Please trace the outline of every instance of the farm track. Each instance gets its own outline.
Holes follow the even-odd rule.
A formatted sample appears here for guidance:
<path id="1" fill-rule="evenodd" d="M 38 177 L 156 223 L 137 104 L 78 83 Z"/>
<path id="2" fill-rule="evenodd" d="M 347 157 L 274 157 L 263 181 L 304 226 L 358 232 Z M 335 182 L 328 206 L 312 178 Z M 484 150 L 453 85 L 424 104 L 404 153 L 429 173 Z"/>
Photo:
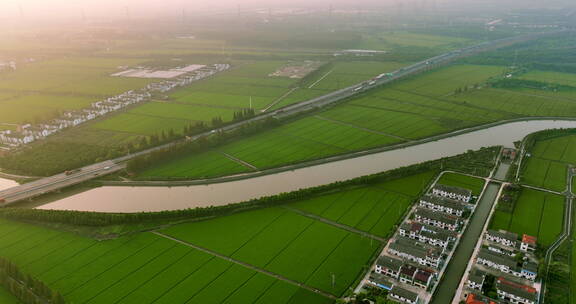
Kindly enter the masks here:
<path id="1" fill-rule="evenodd" d="M 227 261 L 247 268 L 285 282 L 307 290 L 316 293 L 333 300 L 338 299 L 335 295 L 322 291 L 304 284 L 285 277 L 283 276 L 258 267 L 238 260 L 232 258 L 218 253 L 203 247 L 198 246 L 176 238 L 170 236 L 157 231 L 152 232 L 152 233 L 164 238 L 168 239 L 181 244 L 195 249 Z"/>
<path id="2" fill-rule="evenodd" d="M 259 171 L 260 169 L 253 165 L 247 162 L 233 156 L 229 154 L 224 152 L 220 152 L 220 154 L 221 154 L 227 158 L 241 165 L 254 171 Z"/>
<path id="3" fill-rule="evenodd" d="M 294 208 L 287 206 L 283 206 L 282 208 L 296 213 L 303 216 L 319 221 L 323 223 L 331 225 L 353 233 L 362 235 L 362 236 L 382 242 L 386 242 L 386 239 L 372 234 L 355 228 L 347 225 L 336 222 L 314 214 L 310 213 Z"/>
<path id="4" fill-rule="evenodd" d="M 298 89 L 298 87 L 294 87 L 296 88 L 293 88 L 281 96 L 279 97 L 259 112 L 266 112 L 277 104 L 279 103 L 291 94 L 296 90 Z"/>
<path id="5" fill-rule="evenodd" d="M 358 126 L 351 123 L 349 123 L 329 118 L 321 116 L 322 115 L 315 115 L 316 118 L 323 120 L 350 127 L 368 132 L 375 134 L 391 137 L 404 141 L 412 141 L 409 139 L 405 138 L 391 134 L 382 132 L 375 130 Z"/>

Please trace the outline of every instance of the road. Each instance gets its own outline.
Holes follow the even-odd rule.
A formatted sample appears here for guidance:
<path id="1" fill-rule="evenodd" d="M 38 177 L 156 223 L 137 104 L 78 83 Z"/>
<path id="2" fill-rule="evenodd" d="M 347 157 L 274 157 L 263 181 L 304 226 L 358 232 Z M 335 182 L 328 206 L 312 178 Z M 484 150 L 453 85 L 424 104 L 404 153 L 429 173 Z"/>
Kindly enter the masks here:
<path id="1" fill-rule="evenodd" d="M 19 201 L 31 198 L 90 180 L 96 177 L 116 172 L 125 168 L 125 162 L 136 157 L 167 148 L 188 141 L 193 141 L 220 132 L 230 132 L 249 124 L 266 120 L 272 118 L 282 118 L 292 116 L 331 105 L 372 89 L 433 68 L 450 63 L 456 59 L 507 46 L 516 43 L 538 38 L 542 36 L 567 31 L 563 30 L 553 32 L 532 34 L 501 39 L 487 42 L 442 54 L 400 69 L 394 72 L 380 75 L 375 79 L 341 89 L 313 99 L 290 105 L 274 111 L 261 114 L 249 119 L 229 124 L 197 135 L 118 158 L 90 165 L 80 169 L 72 175 L 60 174 L 45 178 L 29 183 L 11 188 L 0 192 L 0 206 L 4 207 Z"/>

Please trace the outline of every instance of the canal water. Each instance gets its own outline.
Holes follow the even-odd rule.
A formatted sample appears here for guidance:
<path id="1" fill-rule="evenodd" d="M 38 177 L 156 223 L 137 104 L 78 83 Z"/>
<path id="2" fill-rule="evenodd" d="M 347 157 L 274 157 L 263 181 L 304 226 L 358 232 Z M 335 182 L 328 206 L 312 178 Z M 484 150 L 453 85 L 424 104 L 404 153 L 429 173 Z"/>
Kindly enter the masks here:
<path id="1" fill-rule="evenodd" d="M 478 205 L 466 230 L 462 236 L 459 244 L 447 268 L 430 304 L 444 304 L 451 303 L 463 275 L 471 258 L 477 242 L 480 237 L 484 226 L 487 220 L 500 188 L 499 184 L 490 183 L 487 187 L 483 195 L 479 200 Z"/>
<path id="2" fill-rule="evenodd" d="M 550 120 L 534 120 L 522 122 L 514 122 L 404 148 L 377 153 L 274 174 L 235 181 L 205 185 L 170 187 L 146 187 L 112 186 L 100 187 L 46 204 L 38 208 L 106 212 L 136 212 L 170 210 L 230 204 L 256 198 L 345 180 L 365 175 L 372 174 L 404 166 L 454 155 L 488 146 L 501 145 L 512 147 L 514 141 L 520 140 L 528 134 L 541 130 L 559 128 L 576 128 L 576 121 Z"/>

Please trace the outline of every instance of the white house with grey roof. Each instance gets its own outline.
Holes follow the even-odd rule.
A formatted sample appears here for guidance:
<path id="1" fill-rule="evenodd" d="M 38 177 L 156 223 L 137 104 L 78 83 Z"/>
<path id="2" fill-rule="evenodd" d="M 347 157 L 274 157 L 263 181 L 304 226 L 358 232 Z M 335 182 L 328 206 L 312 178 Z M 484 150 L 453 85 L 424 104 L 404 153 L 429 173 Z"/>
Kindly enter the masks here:
<path id="1" fill-rule="evenodd" d="M 451 215 L 457 216 L 461 217 L 466 209 L 466 208 L 461 201 L 455 200 L 448 198 L 440 196 L 434 195 L 425 195 L 420 198 L 419 203 L 420 206 L 436 211 L 447 213 Z"/>
<path id="2" fill-rule="evenodd" d="M 457 200 L 467 203 L 471 202 L 472 196 L 472 191 L 470 190 L 458 187 L 445 185 L 441 184 L 437 184 L 432 188 L 432 193 L 435 195 Z"/>
<path id="3" fill-rule="evenodd" d="M 486 239 L 489 241 L 497 243 L 506 246 L 514 248 L 516 248 L 518 244 L 518 235 L 514 233 L 502 230 L 498 231 L 494 230 L 488 230 L 486 233 Z"/>

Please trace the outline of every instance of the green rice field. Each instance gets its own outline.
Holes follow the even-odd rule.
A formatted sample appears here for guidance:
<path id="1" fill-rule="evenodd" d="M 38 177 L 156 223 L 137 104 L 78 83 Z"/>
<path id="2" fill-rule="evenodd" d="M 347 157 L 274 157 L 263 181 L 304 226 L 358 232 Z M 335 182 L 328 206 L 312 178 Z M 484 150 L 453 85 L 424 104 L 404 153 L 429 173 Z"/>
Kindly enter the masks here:
<path id="1" fill-rule="evenodd" d="M 525 234 L 536 236 L 540 245 L 545 246 L 551 245 L 562 231 L 564 212 L 565 198 L 561 196 L 535 190 L 524 188 L 518 200 L 515 205 L 512 213 L 508 213 L 500 210 L 496 210 L 491 221 L 490 228 L 497 230 L 502 229 L 516 233 L 520 235 Z"/>
<path id="2" fill-rule="evenodd" d="M 4 288 L 0 288 L 0 303 L 7 304 L 17 304 L 22 303 L 12 295 L 5 289 Z"/>
<path id="3" fill-rule="evenodd" d="M 564 136 L 558 138 L 550 139 L 536 142 L 530 153 L 530 157 L 525 158 L 526 163 L 521 174 L 521 180 L 528 184 L 560 192 L 566 190 L 567 171 L 568 165 L 572 165 L 576 164 L 576 136 Z"/>
<path id="4" fill-rule="evenodd" d="M 262 303 L 320 304 L 333 302 L 329 298 L 294 285 L 276 277 L 277 275 L 339 297 L 366 271 L 367 264 L 381 248 L 383 243 L 304 214 L 317 216 L 383 237 L 390 235 L 399 220 L 422 190 L 433 178 L 436 172 L 425 172 L 368 186 L 345 189 L 281 206 L 248 211 L 201 221 L 178 224 L 158 230 L 161 234 L 146 232 L 136 233 L 114 239 L 99 241 L 62 231 L 9 220 L 0 219 L 0 255 L 16 263 L 20 269 L 46 283 L 49 287 L 62 293 L 69 303 Z M 238 264 L 222 258 L 212 252 L 234 259 Z M 239 263 L 245 263 L 263 271 L 256 271 Z M 180 242 L 163 236 L 175 237 Z"/>

